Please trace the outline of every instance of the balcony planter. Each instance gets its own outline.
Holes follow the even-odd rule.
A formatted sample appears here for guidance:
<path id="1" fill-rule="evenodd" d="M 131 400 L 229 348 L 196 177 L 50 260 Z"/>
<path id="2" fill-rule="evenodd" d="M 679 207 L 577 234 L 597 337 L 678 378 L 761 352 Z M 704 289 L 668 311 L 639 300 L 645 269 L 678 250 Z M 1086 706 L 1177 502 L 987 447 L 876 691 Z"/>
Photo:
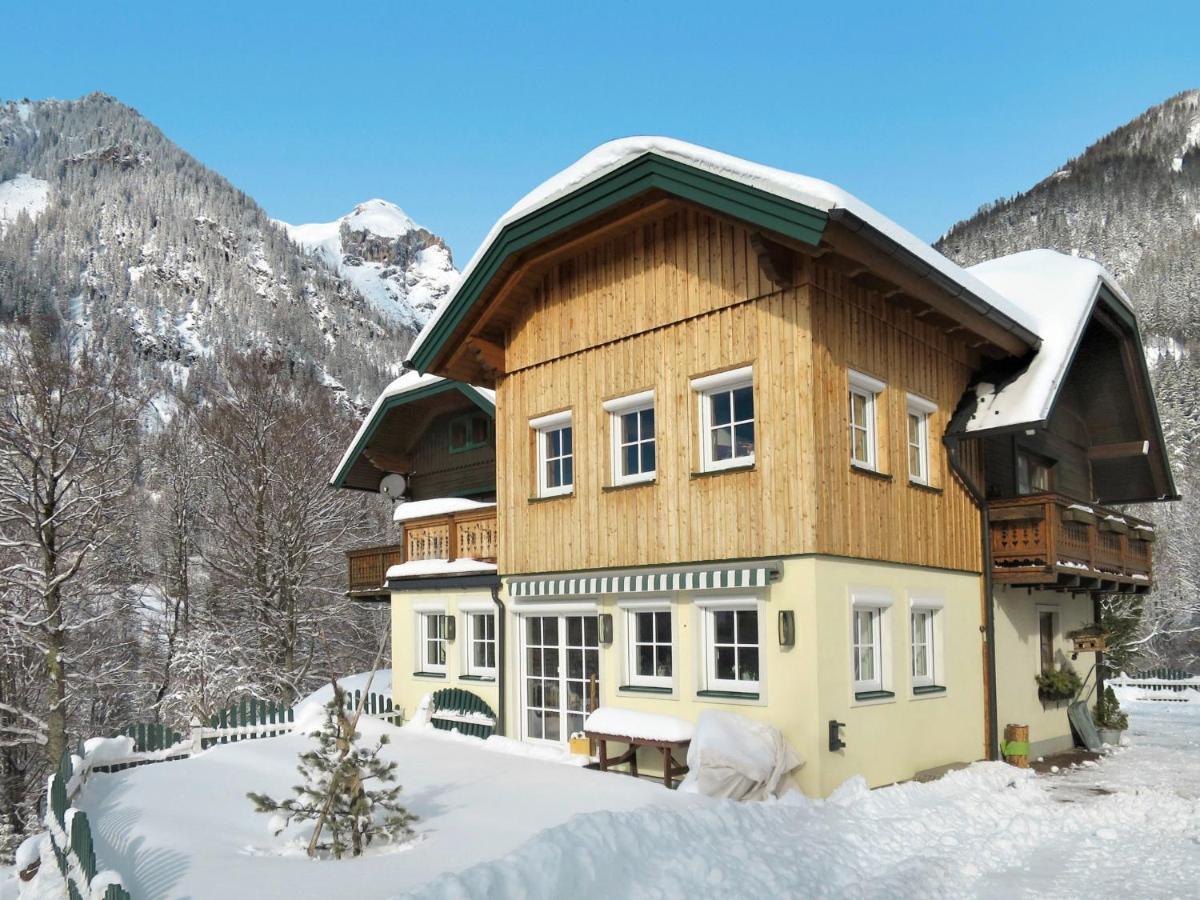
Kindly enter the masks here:
<path id="1" fill-rule="evenodd" d="M 1081 680 L 1075 671 L 1069 666 L 1062 666 L 1056 669 L 1048 669 L 1036 676 L 1040 699 L 1044 702 L 1057 702 L 1073 700 L 1083 686 Z"/>

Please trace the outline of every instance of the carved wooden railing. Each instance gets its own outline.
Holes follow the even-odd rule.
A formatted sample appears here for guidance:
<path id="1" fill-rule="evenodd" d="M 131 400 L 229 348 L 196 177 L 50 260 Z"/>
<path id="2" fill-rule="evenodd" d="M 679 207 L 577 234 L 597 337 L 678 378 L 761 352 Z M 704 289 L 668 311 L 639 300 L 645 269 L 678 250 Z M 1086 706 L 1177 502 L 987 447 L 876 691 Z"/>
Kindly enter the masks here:
<path id="1" fill-rule="evenodd" d="M 415 518 L 404 523 L 404 544 L 355 550 L 347 552 L 349 571 L 349 589 L 351 593 L 383 592 L 388 568 L 405 562 L 419 560 L 468 558 L 491 562 L 496 561 L 498 541 L 496 513 L 494 508 Z"/>
<path id="2" fill-rule="evenodd" d="M 994 581 L 1007 583 L 1104 591 L 1148 591 L 1152 570 L 1152 545 L 1155 535 L 1153 525 L 1124 513 L 1054 494 L 1040 494 L 989 502 L 990 531 Z"/>

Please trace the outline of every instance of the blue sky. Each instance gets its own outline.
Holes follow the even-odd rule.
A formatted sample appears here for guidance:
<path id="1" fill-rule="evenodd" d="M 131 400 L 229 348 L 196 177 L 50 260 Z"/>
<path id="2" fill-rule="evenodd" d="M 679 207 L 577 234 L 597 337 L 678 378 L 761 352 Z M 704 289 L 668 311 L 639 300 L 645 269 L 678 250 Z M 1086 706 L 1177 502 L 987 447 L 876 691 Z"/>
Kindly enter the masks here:
<path id="1" fill-rule="evenodd" d="M 1136 8 L 1124 3 L 998 3 L 981 13 L 970 3 L 654 3 L 617 0 L 597 6 L 565 3 L 252 3 L 37 3 L 9 0 L 0 19 L 0 98 L 74 97 L 100 89 L 137 108 L 184 148 L 245 190 L 274 216 L 294 222 L 330 220 L 371 196 L 389 199 L 448 240 L 461 266 L 500 213 L 536 184 L 608 138 L 643 133 L 667 134 L 838 183 L 929 240 L 988 200 L 1026 188 L 1115 126 L 1180 90 L 1200 85 L 1200 4 L 1159 2 Z"/>

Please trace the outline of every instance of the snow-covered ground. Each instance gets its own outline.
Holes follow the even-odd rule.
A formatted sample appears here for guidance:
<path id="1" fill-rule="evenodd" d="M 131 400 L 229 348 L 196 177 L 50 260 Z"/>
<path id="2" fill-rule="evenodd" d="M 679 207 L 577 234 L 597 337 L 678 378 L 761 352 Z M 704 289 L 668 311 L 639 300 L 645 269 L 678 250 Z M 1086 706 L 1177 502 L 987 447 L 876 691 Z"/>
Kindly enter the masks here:
<path id="1" fill-rule="evenodd" d="M 6 224 L 16 220 L 19 213 L 24 210 L 34 219 L 47 207 L 49 187 L 48 182 L 33 177 L 27 173 L 22 173 L 7 181 L 0 181 L 0 236 L 4 233 Z"/>
<path id="2" fill-rule="evenodd" d="M 290 736 L 217 747 L 191 760 L 94 777 L 79 802 L 93 817 L 101 861 L 119 870 L 136 897 L 329 897 L 382 898 L 411 895 L 439 898 L 645 896 L 1066 897 L 1195 896 L 1200 877 L 1200 703 L 1130 702 L 1129 745 L 1099 762 L 1042 777 L 997 763 L 976 765 L 930 784 L 907 784 L 871 791 L 853 780 L 824 803 L 793 796 L 780 802 L 738 804 L 669 792 L 656 784 L 487 749 L 478 741 L 370 723 L 367 729 L 393 737 L 387 753 L 398 760 L 405 801 L 420 817 L 417 843 L 357 860 L 310 862 L 298 851 L 288 856 L 244 796 L 249 789 L 282 795 L 295 780 L 294 759 L 306 738 Z"/>

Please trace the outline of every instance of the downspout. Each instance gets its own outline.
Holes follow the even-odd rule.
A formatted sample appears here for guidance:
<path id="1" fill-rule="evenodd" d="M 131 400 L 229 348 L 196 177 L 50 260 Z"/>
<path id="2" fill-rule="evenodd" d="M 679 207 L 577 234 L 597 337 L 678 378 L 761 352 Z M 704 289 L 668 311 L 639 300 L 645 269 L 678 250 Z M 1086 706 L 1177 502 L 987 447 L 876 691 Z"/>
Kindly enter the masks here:
<path id="1" fill-rule="evenodd" d="M 986 742 L 988 760 L 999 759 L 999 733 L 997 699 L 995 634 L 995 619 L 989 509 L 985 494 L 963 466 L 959 457 L 960 442 L 957 436 L 947 433 L 943 438 L 943 443 L 947 450 L 948 461 L 951 468 L 979 508 L 981 519 L 981 552 L 985 596 L 984 607 L 984 634 L 987 653 L 987 674 L 985 685 L 988 713 Z"/>
<path id="2" fill-rule="evenodd" d="M 497 688 L 498 692 L 497 719 L 495 734 L 505 735 L 506 711 L 506 611 L 504 603 L 500 598 L 500 584 L 498 580 L 491 588 L 492 598 L 498 609 L 497 622 Z"/>

